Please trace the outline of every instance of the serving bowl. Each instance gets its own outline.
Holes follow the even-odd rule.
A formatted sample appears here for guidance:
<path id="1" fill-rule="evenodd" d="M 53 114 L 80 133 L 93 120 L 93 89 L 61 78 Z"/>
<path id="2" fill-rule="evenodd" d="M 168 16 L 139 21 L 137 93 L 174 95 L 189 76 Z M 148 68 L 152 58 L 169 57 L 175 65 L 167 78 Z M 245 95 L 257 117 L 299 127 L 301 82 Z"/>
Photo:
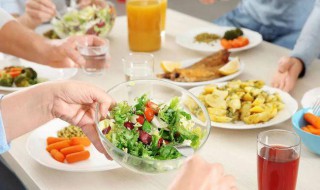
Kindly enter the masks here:
<path id="1" fill-rule="evenodd" d="M 117 102 L 127 101 L 129 105 L 133 105 L 136 98 L 144 94 L 147 94 L 151 100 L 155 100 L 159 102 L 166 103 L 170 101 L 174 97 L 180 97 L 180 107 L 190 114 L 195 123 L 193 127 L 200 127 L 204 134 L 199 147 L 194 152 L 199 151 L 205 143 L 210 133 L 210 119 L 205 107 L 196 97 L 186 90 L 171 83 L 159 80 L 136 80 L 118 84 L 109 90 L 108 94 L 112 96 L 115 100 Z M 108 154 L 120 165 L 132 171 L 145 174 L 155 174 L 170 171 L 179 168 L 187 157 L 180 157 L 176 159 L 166 160 L 159 160 L 148 158 L 142 158 L 131 155 L 113 145 L 102 133 L 99 128 L 98 112 L 98 108 L 97 106 L 96 115 L 96 126 L 101 141 Z M 199 108 L 199 111 L 203 113 L 203 117 L 201 121 L 186 108 L 183 102 L 188 101 L 193 100 Z"/>
<path id="2" fill-rule="evenodd" d="M 308 124 L 307 123 L 304 119 L 304 114 L 310 110 L 309 108 L 305 108 L 298 111 L 293 115 L 292 120 L 293 128 L 297 134 L 301 137 L 301 139 L 304 144 L 310 151 L 319 155 L 320 155 L 320 137 L 319 135 L 315 135 L 304 131 L 304 130 L 300 129 Z"/>
<path id="3" fill-rule="evenodd" d="M 115 21 L 116 15 L 115 7 L 112 2 L 106 1 L 102 1 L 98 5 L 94 5 L 88 6 L 82 9 L 68 8 L 66 12 L 59 18 L 55 17 L 51 22 L 53 29 L 54 33 L 60 38 L 65 38 L 69 36 L 76 35 L 82 35 L 86 34 L 95 35 L 102 37 L 106 37 L 112 29 Z"/>

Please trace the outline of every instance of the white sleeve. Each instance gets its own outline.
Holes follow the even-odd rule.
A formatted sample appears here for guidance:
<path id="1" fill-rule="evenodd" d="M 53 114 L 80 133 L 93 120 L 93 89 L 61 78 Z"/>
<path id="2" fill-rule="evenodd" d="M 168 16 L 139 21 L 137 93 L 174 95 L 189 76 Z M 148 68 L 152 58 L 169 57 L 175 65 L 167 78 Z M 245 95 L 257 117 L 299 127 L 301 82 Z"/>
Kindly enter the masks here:
<path id="1" fill-rule="evenodd" d="M 0 28 L 1 30 L 2 26 L 11 20 L 15 19 L 8 13 L 4 10 L 5 9 L 0 8 Z"/>

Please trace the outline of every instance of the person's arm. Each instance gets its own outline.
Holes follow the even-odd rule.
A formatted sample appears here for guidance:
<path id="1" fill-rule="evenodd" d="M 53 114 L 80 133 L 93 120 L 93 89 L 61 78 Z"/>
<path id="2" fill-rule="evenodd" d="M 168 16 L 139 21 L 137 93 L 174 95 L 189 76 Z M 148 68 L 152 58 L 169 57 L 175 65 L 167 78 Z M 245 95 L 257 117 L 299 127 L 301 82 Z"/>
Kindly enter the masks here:
<path id="1" fill-rule="evenodd" d="M 99 139 L 95 126 L 95 109 L 98 102 L 100 105 L 99 110 L 101 118 L 105 118 L 108 112 L 108 110 L 114 103 L 113 99 L 106 93 L 102 90 L 91 85 L 79 82 L 71 81 L 61 81 L 57 82 L 48 82 L 31 87 L 25 90 L 20 91 L 4 96 L 1 102 L 1 108 L 3 125 L 6 136 L 8 142 L 30 131 L 55 118 L 59 118 L 79 127 L 81 127 L 84 132 L 100 152 L 106 153 Z"/>

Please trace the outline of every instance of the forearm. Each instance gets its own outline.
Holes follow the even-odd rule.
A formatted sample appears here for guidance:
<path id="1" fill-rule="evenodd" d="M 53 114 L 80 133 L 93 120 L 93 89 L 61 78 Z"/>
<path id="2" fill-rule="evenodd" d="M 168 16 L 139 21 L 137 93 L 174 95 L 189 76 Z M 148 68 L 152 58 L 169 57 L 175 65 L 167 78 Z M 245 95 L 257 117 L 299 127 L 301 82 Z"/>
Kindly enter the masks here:
<path id="1" fill-rule="evenodd" d="M 27 15 L 25 14 L 17 18 L 17 21 L 23 25 L 33 30 L 39 25 L 39 24 L 33 21 L 32 18 L 31 18 Z"/>
<path id="2" fill-rule="evenodd" d="M 3 26 L 0 31 L 0 52 L 6 53 L 32 61 L 37 62 L 42 64 L 46 64 L 46 57 L 45 52 L 52 52 L 51 47 L 47 41 L 42 37 L 38 35 L 31 30 L 25 27 L 16 21 L 10 21 Z"/>
<path id="3" fill-rule="evenodd" d="M 319 20 L 320 16 L 320 0 L 316 0 L 314 8 L 303 28 L 303 29 L 291 55 L 292 57 L 296 57 L 302 60 L 307 67 L 320 53 L 320 24 Z"/>
<path id="4" fill-rule="evenodd" d="M 51 89 L 55 87 L 51 85 L 41 84 L 31 88 L 10 94 L 4 97 L 1 103 L 1 108 L 3 124 L 5 129 L 8 142 L 28 132 L 53 119 L 51 112 L 52 102 L 53 98 Z"/>

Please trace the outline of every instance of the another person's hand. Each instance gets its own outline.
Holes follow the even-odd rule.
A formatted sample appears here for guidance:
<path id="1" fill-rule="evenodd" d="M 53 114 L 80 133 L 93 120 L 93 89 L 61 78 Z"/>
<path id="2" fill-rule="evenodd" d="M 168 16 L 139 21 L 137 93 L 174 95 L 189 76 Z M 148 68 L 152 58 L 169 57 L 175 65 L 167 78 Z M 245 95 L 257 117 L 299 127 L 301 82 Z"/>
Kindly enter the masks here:
<path id="1" fill-rule="evenodd" d="M 199 0 L 201 3 L 206 4 L 212 4 L 216 2 L 216 0 Z"/>
<path id="2" fill-rule="evenodd" d="M 295 86 L 299 76 L 303 68 L 303 64 L 302 63 L 299 59 L 291 57 L 284 57 L 279 60 L 279 64 L 275 75 L 273 78 L 272 82 L 272 86 L 280 89 L 287 92 L 292 91 Z"/>
<path id="3" fill-rule="evenodd" d="M 56 7 L 54 3 L 50 0 L 27 0 L 25 10 L 25 14 L 21 16 L 18 20 L 23 24 L 28 27 L 32 29 L 36 28 L 39 25 L 43 23 L 51 20 L 56 14 Z"/>
<path id="4" fill-rule="evenodd" d="M 235 190 L 237 189 L 235 180 L 232 176 L 224 174 L 224 170 L 222 164 L 210 164 L 199 156 L 197 155 L 187 161 L 178 175 L 174 181 L 171 185 L 169 189 L 172 190 L 192 190 L 196 189 L 199 190 Z"/>
<path id="5" fill-rule="evenodd" d="M 78 0 L 78 2 L 77 2 L 79 7 L 82 8 L 84 8 L 88 6 L 95 5 L 99 7 L 103 7 L 102 8 L 106 6 L 106 1 L 102 0 Z"/>
<path id="6" fill-rule="evenodd" d="M 51 87 L 47 93 L 52 94 L 51 114 L 53 118 L 59 118 L 66 121 L 71 124 L 76 126 L 81 127 L 85 134 L 86 134 L 97 149 L 98 150 L 103 153 L 110 159 L 103 147 L 98 136 L 95 125 L 95 111 L 98 104 L 100 105 L 99 107 L 100 119 L 106 118 L 108 112 L 110 108 L 114 106 L 115 102 L 107 93 L 100 89 L 91 85 L 80 82 L 72 81 L 64 81 L 56 83 L 51 83 Z"/>
<path id="7" fill-rule="evenodd" d="M 85 61 L 83 57 L 77 50 L 77 44 L 81 42 L 83 43 L 84 42 L 88 44 L 88 46 L 97 45 L 101 45 L 105 43 L 106 43 L 103 39 L 96 36 L 91 35 L 88 35 L 84 36 L 73 36 L 63 40 L 52 40 L 48 41 L 50 49 L 44 49 L 44 50 L 43 54 L 48 56 L 44 56 L 42 62 L 46 64 L 47 65 L 57 68 L 76 67 L 81 67 L 84 63 L 85 65 Z"/>

